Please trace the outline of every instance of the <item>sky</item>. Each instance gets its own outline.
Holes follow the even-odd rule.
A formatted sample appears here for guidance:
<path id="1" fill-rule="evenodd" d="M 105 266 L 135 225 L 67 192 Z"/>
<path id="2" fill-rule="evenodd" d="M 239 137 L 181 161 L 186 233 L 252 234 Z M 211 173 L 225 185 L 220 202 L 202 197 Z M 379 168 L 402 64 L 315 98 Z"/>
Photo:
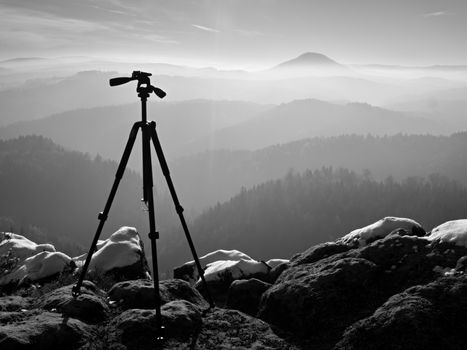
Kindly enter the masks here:
<path id="1" fill-rule="evenodd" d="M 82 56 L 127 61 L 145 61 L 225 68 L 252 69 L 271 66 L 309 51 L 322 53 L 341 63 L 352 64 L 364 64 L 368 63 L 414 65 L 451 64 L 467 64 L 467 1 L 463 0 L 220 0 L 166 0 L 0 0 L 0 60 L 22 57 L 47 57 Z"/>

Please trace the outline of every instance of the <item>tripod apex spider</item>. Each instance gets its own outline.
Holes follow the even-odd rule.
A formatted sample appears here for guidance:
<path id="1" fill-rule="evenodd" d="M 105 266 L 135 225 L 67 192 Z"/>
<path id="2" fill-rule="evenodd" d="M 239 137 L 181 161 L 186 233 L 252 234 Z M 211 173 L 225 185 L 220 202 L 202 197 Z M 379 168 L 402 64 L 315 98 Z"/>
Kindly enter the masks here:
<path id="1" fill-rule="evenodd" d="M 103 211 L 98 214 L 99 223 L 87 257 L 76 285 L 72 289 L 72 294 L 75 298 L 80 295 L 80 289 L 86 274 L 102 230 L 126 167 L 137 136 L 138 130 L 142 130 L 143 180 L 143 201 L 146 205 L 149 218 L 149 237 L 151 244 L 156 320 L 156 344 L 161 346 L 164 339 L 164 328 L 162 324 L 158 269 L 156 240 L 160 237 L 156 229 L 153 190 L 153 179 L 151 155 L 151 140 L 152 142 L 163 174 L 165 178 L 178 215 L 202 282 L 205 288 L 208 301 L 211 309 L 215 306 L 207 285 L 202 268 L 183 213 L 184 209 L 180 204 L 171 178 L 170 173 L 156 130 L 156 123 L 152 121 L 148 122 L 146 104 L 151 92 L 161 98 L 167 95 L 162 89 L 152 86 L 150 80 L 151 73 L 134 71 L 131 77 L 120 77 L 109 79 L 110 86 L 121 85 L 136 80 L 138 97 L 140 98 L 142 115 L 141 121 L 135 122 L 132 128 L 120 162 L 116 172 L 115 179 Z"/>

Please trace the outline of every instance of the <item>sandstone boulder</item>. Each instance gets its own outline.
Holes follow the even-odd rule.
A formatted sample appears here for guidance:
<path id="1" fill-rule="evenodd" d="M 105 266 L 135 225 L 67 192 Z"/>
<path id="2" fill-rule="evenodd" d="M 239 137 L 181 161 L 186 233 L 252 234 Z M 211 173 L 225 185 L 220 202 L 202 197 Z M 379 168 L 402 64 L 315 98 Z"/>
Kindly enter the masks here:
<path id="1" fill-rule="evenodd" d="M 315 262 L 333 255 L 345 252 L 351 249 L 351 246 L 343 243 L 330 242 L 326 242 L 311 247 L 304 252 L 297 254 L 291 259 L 290 264 L 291 266 L 295 266 L 305 264 L 313 263 Z"/>
<path id="2" fill-rule="evenodd" d="M 298 350 L 294 345 L 275 334 L 269 325 L 263 321 L 235 310 L 219 309 L 216 308 L 203 319 L 203 325 L 194 347 L 198 350 L 227 349 L 254 349 L 287 350 Z"/>
<path id="3" fill-rule="evenodd" d="M 118 305 L 124 309 L 138 308 L 139 309 L 151 309 L 155 306 L 153 280 L 131 280 L 117 283 L 109 290 L 108 295 L 111 300 L 118 303 Z M 177 300 L 187 300 L 201 309 L 207 308 L 208 304 L 197 290 L 191 287 L 188 282 L 177 279 L 160 281 L 159 287 L 162 304 Z"/>
<path id="4" fill-rule="evenodd" d="M 30 309 L 31 305 L 31 300 L 28 298 L 24 298 L 20 296 L 17 296 L 13 295 L 11 296 L 6 296 L 0 297 L 0 311 L 3 312 L 11 312 Z"/>
<path id="5" fill-rule="evenodd" d="M 71 290 L 73 285 L 62 287 L 44 295 L 35 302 L 35 307 L 63 314 L 66 317 L 70 317 L 78 319 L 87 323 L 96 323 L 104 320 L 107 316 L 109 309 L 105 299 L 104 293 L 97 288 L 91 281 L 84 281 L 81 290 L 81 294 L 75 298 L 72 295 Z"/>
<path id="6" fill-rule="evenodd" d="M 110 323 L 110 332 L 113 334 L 115 342 L 124 344 L 129 349 L 154 349 L 156 329 L 156 314 L 155 310 L 136 309 L 129 309 L 118 316 Z M 164 304 L 161 309 L 162 321 L 165 331 L 165 336 L 170 342 L 170 338 L 174 338 L 180 341 L 190 343 L 189 339 L 195 335 L 199 330 L 202 324 L 200 311 L 196 306 L 185 300 L 177 300 Z"/>
<path id="7" fill-rule="evenodd" d="M 0 323 L 0 342 L 2 350 L 31 349 L 49 350 L 52 349 L 79 349 L 87 340 L 93 336 L 93 331 L 91 327 L 78 320 L 60 315 L 56 313 L 46 312 L 27 312 L 5 323 Z"/>
<path id="8" fill-rule="evenodd" d="M 413 287 L 399 294 L 393 296 L 383 305 L 375 311 L 373 315 L 356 323 L 347 329 L 342 340 L 336 345 L 335 350 L 362 350 L 379 349 L 383 350 L 402 349 L 420 350 L 451 349 L 465 349 L 465 330 L 467 326 L 467 320 L 464 316 L 467 312 L 467 276 L 442 278 L 426 285 Z"/>
<path id="9" fill-rule="evenodd" d="M 238 310 L 253 316 L 256 316 L 260 300 L 262 295 L 271 285 L 271 284 L 253 278 L 248 280 L 239 280 L 233 281 L 228 290 L 226 306 L 228 308 Z"/>
<path id="10" fill-rule="evenodd" d="M 329 331 L 338 332 L 357 320 L 364 314 L 368 313 L 376 308 L 374 304 L 379 302 L 374 291 L 378 268 L 375 264 L 367 260 L 359 258 L 343 258 L 332 261 L 324 259 L 321 263 L 300 265 L 290 268 L 283 272 L 274 285 L 264 293 L 261 301 L 259 314 L 260 318 L 276 326 L 306 337 L 314 337 L 319 336 Z"/>

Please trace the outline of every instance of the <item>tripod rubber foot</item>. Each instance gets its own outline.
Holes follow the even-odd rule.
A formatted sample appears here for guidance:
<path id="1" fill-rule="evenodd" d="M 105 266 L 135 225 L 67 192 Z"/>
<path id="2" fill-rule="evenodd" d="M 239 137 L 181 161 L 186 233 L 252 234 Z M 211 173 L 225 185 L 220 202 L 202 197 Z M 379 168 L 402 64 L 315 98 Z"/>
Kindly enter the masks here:
<path id="1" fill-rule="evenodd" d="M 72 295 L 74 298 L 78 297 L 81 293 L 80 294 L 80 290 L 77 285 L 76 285 L 72 287 Z"/>
<path id="2" fill-rule="evenodd" d="M 165 328 L 164 326 L 160 326 L 160 327 L 157 331 L 156 340 L 155 338 L 156 345 L 158 348 L 162 348 L 163 344 L 165 340 L 165 336 L 164 338 L 165 332 Z"/>

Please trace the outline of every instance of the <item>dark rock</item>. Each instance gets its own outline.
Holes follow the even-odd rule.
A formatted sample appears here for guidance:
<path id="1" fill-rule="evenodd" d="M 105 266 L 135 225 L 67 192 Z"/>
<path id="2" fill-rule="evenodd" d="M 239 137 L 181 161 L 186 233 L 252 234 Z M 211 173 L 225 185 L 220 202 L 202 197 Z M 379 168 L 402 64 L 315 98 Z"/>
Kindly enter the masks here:
<path id="1" fill-rule="evenodd" d="M 463 255 L 467 255 L 467 248 L 449 243 L 431 242 L 426 239 L 413 236 L 405 236 L 393 235 L 377 241 L 365 247 L 348 252 L 347 256 L 363 258 L 373 262 L 377 265 L 381 272 L 378 288 L 389 297 L 389 296 L 400 292 L 411 286 L 429 283 L 439 277 L 439 270 L 448 268 L 453 270 L 458 261 Z"/>
<path id="2" fill-rule="evenodd" d="M 122 343 L 129 349 L 153 349 L 156 335 L 156 310 L 134 309 L 130 309 L 117 316 L 111 323 L 110 328 L 114 330 L 114 335 L 117 341 Z M 199 331 L 202 323 L 200 311 L 196 306 L 185 300 L 172 301 L 162 306 L 161 311 L 162 319 L 162 323 L 165 328 L 165 338 L 175 338 L 183 341 L 187 341 L 195 334 Z"/>
<path id="3" fill-rule="evenodd" d="M 72 296 L 71 290 L 74 285 L 69 285 L 55 290 L 42 296 L 35 304 L 35 306 L 50 311 L 62 313 L 68 317 L 72 317 L 88 323 L 96 323 L 105 319 L 109 311 L 109 308 L 106 303 L 102 292 L 90 281 L 84 281 L 81 290 L 81 294 L 76 298 Z"/>
<path id="4" fill-rule="evenodd" d="M 2 350 L 31 349 L 77 349 L 87 341 L 92 336 L 93 332 L 91 327 L 80 321 L 72 318 L 64 317 L 56 313 L 45 312 L 41 313 L 25 313 L 21 320 L 16 319 L 9 323 L 0 325 L 0 341 Z"/>
<path id="5" fill-rule="evenodd" d="M 218 309 L 216 308 L 203 319 L 203 324 L 202 329 L 198 336 L 196 343 L 194 347 L 198 350 L 225 349 L 267 349 L 296 350 L 297 348 L 275 334 L 267 323 L 234 310 Z"/>
<path id="6" fill-rule="evenodd" d="M 282 263 L 282 264 L 275 266 L 277 267 L 272 268 L 270 272 L 269 273 L 268 282 L 272 284 L 272 283 L 276 283 L 275 282 L 282 273 L 284 271 L 290 267 L 290 263 Z"/>
<path id="7" fill-rule="evenodd" d="M 390 235 L 360 249 L 354 250 L 347 255 L 351 256 L 366 259 L 376 264 L 380 270 L 379 287 L 389 296 L 416 284 L 430 282 L 438 276 L 432 269 L 440 262 L 430 258 L 430 254 L 429 241 L 413 236 Z"/>
<path id="8" fill-rule="evenodd" d="M 114 268 L 104 273 L 105 275 L 115 281 L 122 281 L 142 279 L 148 278 L 149 274 L 149 269 L 145 255 L 142 252 L 140 255 L 140 260 L 130 265 Z"/>
<path id="9" fill-rule="evenodd" d="M 467 256 L 462 256 L 462 257 L 458 259 L 457 264 L 456 262 L 455 270 L 459 272 L 465 273 L 467 269 Z"/>
<path id="10" fill-rule="evenodd" d="M 295 266 L 305 264 L 313 263 L 333 255 L 345 252 L 351 249 L 351 246 L 342 243 L 330 242 L 319 244 L 310 248 L 304 252 L 296 255 L 291 259 L 290 264 L 291 266 Z"/>
<path id="11" fill-rule="evenodd" d="M 350 324 L 361 318 L 362 314 L 371 314 L 380 300 L 372 300 L 372 285 L 376 278 L 377 266 L 368 260 L 356 258 L 345 258 L 333 261 L 331 256 L 327 262 L 322 261 L 316 264 L 305 264 L 293 267 L 283 272 L 275 284 L 264 293 L 261 301 L 259 315 L 264 320 L 282 328 L 307 337 L 317 336 L 326 332 L 338 332 Z"/>
<path id="12" fill-rule="evenodd" d="M 6 311 L 1 311 L 0 314 L 0 325 L 5 325 L 9 323 L 13 323 L 14 322 L 23 320 L 26 314 L 25 312 L 19 311 L 10 312 Z"/>
<path id="13" fill-rule="evenodd" d="M 195 270 L 197 269 L 195 264 L 190 264 L 186 263 L 186 264 L 176 267 L 175 267 L 173 271 L 173 275 L 174 279 L 179 279 L 184 280 L 188 282 L 192 282 L 194 283 L 197 281 L 193 280 L 193 276 L 195 276 Z"/>
<path id="14" fill-rule="evenodd" d="M 226 303 L 228 308 L 238 310 L 253 316 L 257 314 L 260 301 L 262 294 L 272 285 L 256 279 L 251 279 L 247 280 L 236 280 L 230 285 L 227 296 L 227 301 Z"/>
<path id="15" fill-rule="evenodd" d="M 120 282 L 116 284 L 109 290 L 108 295 L 111 300 L 118 302 L 119 306 L 125 309 L 137 308 L 140 309 L 153 309 L 155 305 L 153 280 L 135 280 Z M 159 287 L 162 304 L 177 300 L 185 300 L 192 303 L 201 309 L 207 308 L 208 304 L 197 290 L 191 287 L 188 282 L 177 279 L 160 281 Z"/>
<path id="16" fill-rule="evenodd" d="M 467 328 L 467 320 L 464 316 L 467 312 L 467 276 L 442 278 L 424 286 L 416 286 L 392 297 L 382 306 L 375 311 L 373 315 L 354 324 L 345 331 L 343 338 L 336 346 L 336 350 L 354 350 L 378 349 L 382 350 L 403 349 L 419 350 L 442 349 L 465 349 L 466 345 L 465 329 Z"/>
<path id="17" fill-rule="evenodd" d="M 30 306 L 30 299 L 21 297 L 22 296 L 2 296 L 4 297 L 0 297 L 0 311 L 6 311 L 8 312 L 19 311 L 22 309 L 28 309 Z"/>

